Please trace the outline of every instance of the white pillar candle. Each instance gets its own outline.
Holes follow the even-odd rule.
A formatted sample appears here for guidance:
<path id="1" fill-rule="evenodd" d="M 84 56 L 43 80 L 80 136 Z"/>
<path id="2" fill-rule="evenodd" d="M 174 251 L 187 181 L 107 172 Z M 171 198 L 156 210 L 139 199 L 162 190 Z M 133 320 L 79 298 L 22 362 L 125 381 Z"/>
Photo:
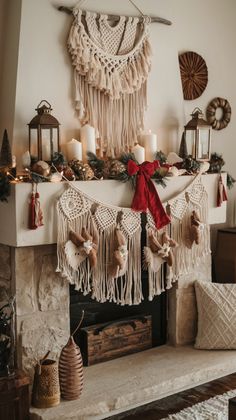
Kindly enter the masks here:
<path id="1" fill-rule="evenodd" d="M 151 130 L 150 129 L 146 135 L 146 133 L 142 134 L 142 145 L 144 146 L 145 150 L 145 157 L 146 161 L 150 161 L 151 162 L 155 159 L 155 155 L 157 151 L 157 135 L 151 132 Z"/>
<path id="2" fill-rule="evenodd" d="M 82 158 L 84 162 L 87 161 L 87 152 L 91 152 L 95 154 L 96 154 L 96 140 L 95 131 L 94 127 L 91 126 L 87 124 L 83 126 L 82 126 L 80 130 L 80 138 L 82 145 Z"/>
<path id="3" fill-rule="evenodd" d="M 22 164 L 23 168 L 29 168 L 31 164 L 31 156 L 29 151 L 26 151 L 22 156 L 21 161 L 22 159 Z"/>
<path id="4" fill-rule="evenodd" d="M 132 148 L 132 152 L 134 155 L 139 164 L 143 163 L 145 160 L 145 151 L 144 147 L 140 146 L 138 143 Z"/>
<path id="5" fill-rule="evenodd" d="M 43 140 L 42 149 L 42 160 L 45 161 L 50 161 L 51 159 L 50 147 L 48 143 L 47 145 L 46 142 L 48 140 Z"/>
<path id="6" fill-rule="evenodd" d="M 69 161 L 73 159 L 80 160 L 82 160 L 82 144 L 77 140 L 73 138 L 70 142 L 66 143 L 65 147 L 67 160 Z"/>

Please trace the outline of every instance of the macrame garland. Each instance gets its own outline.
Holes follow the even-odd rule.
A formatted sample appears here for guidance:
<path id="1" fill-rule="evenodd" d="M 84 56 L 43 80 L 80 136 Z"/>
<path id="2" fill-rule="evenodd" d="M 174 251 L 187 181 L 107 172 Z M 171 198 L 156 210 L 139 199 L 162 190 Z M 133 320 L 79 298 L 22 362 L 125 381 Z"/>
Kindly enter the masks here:
<path id="1" fill-rule="evenodd" d="M 134 213 L 130 210 L 106 205 L 90 198 L 75 187 L 70 187 L 63 193 L 58 202 L 57 208 L 58 214 L 58 266 L 57 270 L 73 284 L 76 290 L 81 291 L 85 294 L 92 292 L 92 297 L 100 302 L 110 301 L 123 305 L 139 304 L 143 300 L 141 278 L 141 221 L 140 214 Z M 114 251 L 124 258 L 117 266 L 115 272 L 110 269 L 114 266 Z M 92 264 L 89 255 L 95 244 L 97 264 Z M 88 259 L 85 252 L 80 249 L 87 245 Z M 117 229 L 117 221 L 119 217 L 119 236 Z M 85 231 L 90 232 L 85 239 Z M 96 238 L 96 234 L 99 239 L 99 244 Z"/>
<path id="2" fill-rule="evenodd" d="M 137 18 L 121 16 L 118 24 L 112 28 L 108 21 L 108 17 L 87 11 L 84 18 L 81 10 L 74 8 L 74 21 L 71 28 L 68 41 L 68 47 L 71 54 L 74 71 L 76 98 L 76 105 L 81 123 L 88 122 L 97 130 L 109 156 L 118 155 L 122 152 L 127 151 L 137 140 L 137 135 L 143 128 L 143 117 L 147 101 L 147 93 L 146 84 L 151 65 L 150 61 L 151 51 L 148 32 L 149 20 L 144 18 L 141 24 Z"/>
<path id="3" fill-rule="evenodd" d="M 217 200 L 217 207 L 221 207 L 221 206 L 223 202 L 228 200 L 226 190 L 224 185 L 223 182 L 221 174 L 220 174 L 218 183 Z"/>

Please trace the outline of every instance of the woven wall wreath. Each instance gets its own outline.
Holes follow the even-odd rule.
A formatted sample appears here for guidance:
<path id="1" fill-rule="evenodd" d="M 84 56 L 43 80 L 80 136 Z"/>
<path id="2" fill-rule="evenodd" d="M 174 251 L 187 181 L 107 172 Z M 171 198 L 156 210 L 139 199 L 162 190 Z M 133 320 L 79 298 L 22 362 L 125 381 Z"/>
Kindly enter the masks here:
<path id="1" fill-rule="evenodd" d="M 231 117 L 231 107 L 229 103 L 226 99 L 218 97 L 215 97 L 209 104 L 206 111 L 206 117 L 209 124 L 211 124 L 212 128 L 216 130 L 220 130 L 226 127 L 230 121 Z M 218 120 L 216 117 L 216 111 L 219 107 L 222 111 L 222 115 Z"/>
<path id="2" fill-rule="evenodd" d="M 183 93 L 184 99 L 187 100 L 192 100 L 198 98 L 202 94 L 206 87 L 208 82 L 208 71 L 207 66 L 203 58 L 198 54 L 192 51 L 189 51 L 179 55 L 179 62 Z"/>

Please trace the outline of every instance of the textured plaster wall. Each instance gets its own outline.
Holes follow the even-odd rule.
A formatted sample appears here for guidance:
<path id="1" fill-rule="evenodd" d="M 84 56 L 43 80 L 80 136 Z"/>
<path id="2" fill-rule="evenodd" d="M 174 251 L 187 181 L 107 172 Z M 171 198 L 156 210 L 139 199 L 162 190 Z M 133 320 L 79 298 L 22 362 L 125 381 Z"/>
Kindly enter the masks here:
<path id="1" fill-rule="evenodd" d="M 236 149 L 235 142 L 236 123 L 234 114 L 236 106 L 236 91 L 233 87 L 236 70 L 236 57 L 234 51 L 235 34 L 236 2 L 232 0 L 225 1 L 217 0 L 200 1 L 178 0 L 136 0 L 138 6 L 147 14 L 158 15 L 170 19 L 173 23 L 171 27 L 155 23 L 151 25 L 151 40 L 153 48 L 153 60 L 148 89 L 148 109 L 146 115 L 146 128 L 158 133 L 158 148 L 168 151 L 178 149 L 183 126 L 189 119 L 189 115 L 197 105 L 204 111 L 207 105 L 215 96 L 226 97 L 232 106 L 232 118 L 228 127 L 220 132 L 213 131 L 212 150 L 223 154 L 227 163 L 226 168 L 236 178 L 236 170 L 234 159 Z M 61 2 L 53 0 L 22 0 L 22 9 L 20 0 L 13 0 L 9 3 L 17 5 L 11 13 L 11 18 L 19 23 L 21 14 L 21 21 L 18 57 L 14 49 L 11 54 L 14 65 L 5 67 L 8 82 L 12 81 L 11 86 L 3 92 L 2 101 L 11 101 L 8 107 L 8 114 L 0 114 L 0 128 L 4 125 L 12 126 L 13 149 L 19 163 L 21 154 L 28 148 L 27 124 L 35 113 L 34 109 L 43 98 L 47 99 L 51 102 L 54 114 L 61 123 L 62 143 L 70 140 L 72 136 L 78 137 L 79 124 L 74 113 L 73 92 L 73 75 L 66 47 L 66 41 L 72 17 L 57 11 L 55 6 Z M 209 72 L 209 83 L 204 93 L 199 99 L 192 101 L 183 101 L 178 62 L 178 53 L 191 50 L 201 54 L 206 61 Z M 83 6 L 87 9 L 120 14 L 136 14 L 134 7 L 126 0 L 117 2 L 106 0 L 87 0 Z M 235 188 L 230 197 L 228 224 L 234 224 Z M 11 24 L 11 35 L 16 34 L 17 24 Z M 63 5 L 71 6 L 76 1 L 62 0 Z M 13 70 L 17 61 L 17 75 Z"/>

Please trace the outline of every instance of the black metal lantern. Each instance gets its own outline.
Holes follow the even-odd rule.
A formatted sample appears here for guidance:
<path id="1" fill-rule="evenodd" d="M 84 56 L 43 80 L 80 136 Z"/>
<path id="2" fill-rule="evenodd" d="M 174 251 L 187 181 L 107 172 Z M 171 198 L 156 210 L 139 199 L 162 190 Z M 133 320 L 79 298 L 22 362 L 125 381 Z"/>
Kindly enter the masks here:
<path id="1" fill-rule="evenodd" d="M 187 154 L 198 161 L 210 161 L 211 134 L 211 125 L 206 122 L 203 118 L 203 113 L 199 108 L 195 108 L 191 115 L 192 119 L 186 124 L 184 128 L 187 150 Z"/>
<path id="2" fill-rule="evenodd" d="M 53 116 L 51 114 L 52 109 L 50 104 L 46 100 L 42 100 L 39 104 L 35 110 L 37 111 L 37 115 L 32 119 L 28 125 L 29 127 L 29 150 L 30 154 L 34 156 L 39 160 L 52 161 L 53 156 L 54 152 L 59 152 L 60 148 L 59 147 L 60 138 L 59 140 L 59 126 L 60 124 L 57 119 Z"/>

